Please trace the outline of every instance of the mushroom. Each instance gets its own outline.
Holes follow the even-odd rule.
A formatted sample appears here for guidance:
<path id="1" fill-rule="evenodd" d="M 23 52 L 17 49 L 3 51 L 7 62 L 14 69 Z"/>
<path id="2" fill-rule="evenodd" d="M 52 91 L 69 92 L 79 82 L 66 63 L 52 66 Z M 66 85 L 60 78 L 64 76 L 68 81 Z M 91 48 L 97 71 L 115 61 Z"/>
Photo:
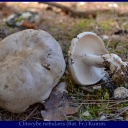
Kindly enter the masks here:
<path id="1" fill-rule="evenodd" d="M 72 78 L 76 84 L 85 85 L 91 85 L 96 83 L 102 79 L 104 77 L 105 73 L 105 69 L 106 67 L 110 69 L 110 72 L 112 76 L 113 81 L 116 83 L 127 83 L 128 81 L 128 66 L 127 62 L 123 62 L 120 57 L 115 54 L 109 54 L 105 47 L 101 38 L 94 33 L 90 32 L 85 32 L 81 33 L 76 37 L 72 39 L 70 48 L 68 54 L 68 61 L 69 65 L 68 67 Z"/>
<path id="2" fill-rule="evenodd" d="M 49 96 L 51 92 L 51 91 L 59 81 L 65 70 L 65 63 L 62 51 L 60 46 L 56 40 L 48 33 L 42 30 L 39 30 L 27 29 L 13 34 L 7 37 L 0 42 L 0 97 L 0 106 L 5 109 L 11 112 L 15 113 L 19 113 L 23 112 L 31 105 L 38 102 L 43 103 Z"/>

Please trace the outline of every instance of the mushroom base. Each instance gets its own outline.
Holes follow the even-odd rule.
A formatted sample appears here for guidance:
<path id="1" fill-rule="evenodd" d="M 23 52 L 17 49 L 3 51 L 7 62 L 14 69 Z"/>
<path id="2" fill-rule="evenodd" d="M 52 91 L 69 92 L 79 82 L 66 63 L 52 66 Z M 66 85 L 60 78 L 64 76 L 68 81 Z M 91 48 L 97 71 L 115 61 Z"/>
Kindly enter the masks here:
<path id="1" fill-rule="evenodd" d="M 88 65 L 96 67 L 100 67 L 101 68 L 106 67 L 110 69 L 110 74 L 113 80 L 116 84 L 123 84 L 128 83 L 128 65 L 127 63 L 122 61 L 120 57 L 115 54 L 106 54 L 98 56 L 99 55 L 85 54 L 86 55 L 82 56 L 82 59 L 85 64 Z"/>

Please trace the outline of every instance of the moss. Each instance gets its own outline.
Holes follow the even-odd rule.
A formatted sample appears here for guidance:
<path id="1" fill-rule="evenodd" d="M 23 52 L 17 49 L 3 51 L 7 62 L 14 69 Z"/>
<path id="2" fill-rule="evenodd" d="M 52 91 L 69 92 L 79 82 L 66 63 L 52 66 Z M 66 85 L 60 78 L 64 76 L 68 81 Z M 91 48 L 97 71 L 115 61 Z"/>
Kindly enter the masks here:
<path id="1" fill-rule="evenodd" d="M 93 28 L 94 21 L 91 19 L 81 19 L 75 26 L 74 24 L 74 29 L 78 30 L 77 31 L 77 35 L 78 34 L 84 31 L 87 31 Z"/>
<path id="2" fill-rule="evenodd" d="M 101 29 L 105 32 L 107 32 L 113 29 L 112 25 L 112 21 L 104 21 L 100 23 L 100 25 Z"/>
<path id="3" fill-rule="evenodd" d="M 26 20 L 26 18 L 20 17 L 18 18 L 17 19 L 16 17 L 15 22 L 20 22 L 24 20 Z"/>
<path id="4" fill-rule="evenodd" d="M 119 42 L 113 42 L 113 48 L 114 50 L 117 46 Z"/>
<path id="5" fill-rule="evenodd" d="M 126 52 L 123 50 L 118 49 L 114 51 L 116 52 L 114 53 L 120 54 L 124 54 Z"/>
<path id="6" fill-rule="evenodd" d="M 123 26 L 125 30 L 128 30 L 128 23 Z"/>

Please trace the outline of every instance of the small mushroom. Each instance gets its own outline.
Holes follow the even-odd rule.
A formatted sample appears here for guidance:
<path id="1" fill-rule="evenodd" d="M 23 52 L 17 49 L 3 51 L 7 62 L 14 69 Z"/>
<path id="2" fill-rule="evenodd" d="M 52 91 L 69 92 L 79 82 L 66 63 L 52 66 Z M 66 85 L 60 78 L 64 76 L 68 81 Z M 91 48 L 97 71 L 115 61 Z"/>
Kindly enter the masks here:
<path id="1" fill-rule="evenodd" d="M 13 34 L 7 37 L 0 42 L 0 97 L 0 106 L 5 109 L 11 112 L 15 113 L 19 113 L 23 112 L 31 105 L 38 102 L 43 103 L 49 96 L 51 92 L 51 91 L 59 81 L 65 70 L 65 63 L 62 51 L 60 46 L 56 40 L 48 33 L 42 30 L 39 30 L 27 29 Z"/>
<path id="2" fill-rule="evenodd" d="M 120 57 L 115 54 L 108 54 L 108 51 L 106 50 L 104 45 L 100 37 L 98 37 L 95 33 L 89 32 L 84 32 L 80 34 L 72 40 L 70 48 L 68 54 L 69 58 L 68 59 L 69 66 L 69 71 L 73 79 L 77 84 L 84 85 L 89 85 L 94 84 L 101 80 L 104 76 L 105 74 L 105 70 L 104 70 L 106 67 L 109 68 L 114 82 L 119 84 L 120 83 L 127 83 L 128 81 L 128 66 L 127 62 L 123 62 Z"/>

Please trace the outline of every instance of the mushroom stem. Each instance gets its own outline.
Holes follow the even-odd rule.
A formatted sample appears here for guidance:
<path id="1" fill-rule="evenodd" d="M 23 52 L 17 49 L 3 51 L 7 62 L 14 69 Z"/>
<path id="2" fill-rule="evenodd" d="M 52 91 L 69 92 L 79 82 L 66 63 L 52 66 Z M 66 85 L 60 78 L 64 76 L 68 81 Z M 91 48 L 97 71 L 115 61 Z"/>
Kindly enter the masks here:
<path id="1" fill-rule="evenodd" d="M 99 55 L 85 54 L 86 55 L 82 56 L 84 62 L 89 65 L 92 66 L 103 68 L 104 67 L 109 67 L 112 73 L 116 70 L 119 70 L 123 65 L 123 67 L 127 67 L 127 65 L 128 67 L 127 62 L 123 62 L 120 57 L 115 54 L 109 54 Z"/>
<path id="2" fill-rule="evenodd" d="M 117 83 L 127 83 L 128 81 L 128 64 L 127 62 L 123 62 L 120 57 L 115 54 L 111 54 L 97 55 L 87 54 L 83 56 L 82 57 L 82 58 L 84 62 L 85 63 L 91 66 L 99 67 L 100 68 L 107 67 L 109 68 L 112 75 L 113 80 Z"/>
<path id="3" fill-rule="evenodd" d="M 103 64 L 104 61 L 102 57 L 97 55 L 87 54 L 86 54 L 82 56 L 82 60 L 87 64 L 85 65 L 91 66 L 93 66 L 101 68 L 105 67 L 104 66 L 104 62 Z"/>

